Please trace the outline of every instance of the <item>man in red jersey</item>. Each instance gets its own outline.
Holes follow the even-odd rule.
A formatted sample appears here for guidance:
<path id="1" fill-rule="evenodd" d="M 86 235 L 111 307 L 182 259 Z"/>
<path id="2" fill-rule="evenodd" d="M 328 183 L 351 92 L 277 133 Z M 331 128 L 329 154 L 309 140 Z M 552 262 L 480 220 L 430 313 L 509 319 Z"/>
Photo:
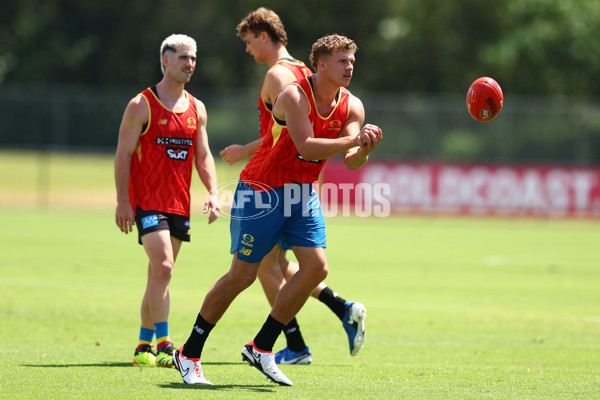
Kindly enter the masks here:
<path id="1" fill-rule="evenodd" d="M 287 35 L 280 17 L 272 10 L 261 7 L 246 16 L 237 26 L 237 34 L 246 43 L 246 52 L 252 55 L 257 63 L 266 63 L 269 67 L 262 84 L 258 103 L 260 127 L 259 139 L 244 145 L 232 144 L 220 152 L 221 157 L 230 165 L 249 157 L 253 156 L 268 131 L 272 118 L 272 105 L 276 97 L 287 84 L 314 74 L 303 62 L 292 57 L 287 49 Z M 365 336 L 364 321 L 366 310 L 363 304 L 345 300 L 324 283 L 320 283 L 311 295 L 327 305 L 341 321 L 347 332 L 351 356 L 356 356 L 363 344 Z M 286 251 L 290 248 L 280 241 L 262 260 L 258 272 L 258 276 L 271 307 L 280 289 L 293 274 L 298 271 L 298 265 L 286 259 Z M 304 341 L 297 321 L 295 317 L 286 325 L 284 332 L 287 346 L 275 354 L 276 364 L 308 364 L 312 362 L 312 353 Z M 356 332 L 348 328 L 349 320 L 352 315 L 361 317 L 362 327 Z"/>
<path id="2" fill-rule="evenodd" d="M 207 114 L 204 104 L 185 91 L 184 87 L 190 80 L 196 66 L 196 41 L 184 35 L 171 35 L 163 41 L 160 50 L 163 79 L 156 85 L 143 91 L 131 100 L 125 110 L 119 132 L 119 137 L 115 160 L 115 178 L 117 195 L 116 224 L 126 235 L 137 226 L 139 243 L 143 245 L 149 260 L 146 287 L 141 306 L 141 323 L 139 343 L 134 354 L 134 364 L 171 367 L 173 360 L 173 346 L 169 337 L 168 318 L 170 304 L 168 288 L 174 266 L 182 241 L 190 241 L 190 186 L 194 164 L 208 193 L 204 207 L 210 225 L 218 216 L 220 208 L 217 195 L 217 180 L 214 160 L 209 148 L 206 129 Z M 157 342 L 157 354 L 152 349 L 152 341 L 155 334 Z"/>
<path id="3" fill-rule="evenodd" d="M 273 105 L 273 122 L 263 142 L 241 174 L 232 209 L 231 231 L 233 260 L 229 271 L 215 283 L 206 296 L 187 342 L 175 352 L 174 363 L 187 384 L 205 383 L 200 357 L 207 337 L 234 299 L 255 281 L 261 260 L 281 238 L 291 247 L 299 263 L 299 271 L 290 278 L 279 292 L 269 316 L 255 338 L 242 348 L 242 358 L 275 383 L 288 386 L 294 384 L 278 368 L 271 350 L 278 336 L 297 313 L 317 286 L 327 275 L 325 224 L 318 197 L 312 184 L 317 178 L 326 159 L 343 152 L 345 165 L 350 169 L 361 168 L 381 140 L 382 132 L 376 125 L 364 124 L 364 108 L 361 101 L 345 89 L 352 77 L 357 47 L 352 40 L 336 34 L 320 38 L 313 46 L 310 59 L 316 74 L 285 87 Z"/>

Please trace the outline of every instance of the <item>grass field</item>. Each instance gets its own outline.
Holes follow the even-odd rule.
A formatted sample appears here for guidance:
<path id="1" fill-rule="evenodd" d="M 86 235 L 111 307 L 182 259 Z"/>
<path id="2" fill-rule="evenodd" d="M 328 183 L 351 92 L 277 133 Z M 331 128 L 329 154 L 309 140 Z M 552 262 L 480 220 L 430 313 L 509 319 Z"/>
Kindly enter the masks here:
<path id="1" fill-rule="evenodd" d="M 213 387 L 185 386 L 176 370 L 134 367 L 131 362 L 139 327 L 139 305 L 145 285 L 145 256 L 134 235 L 123 236 L 113 223 L 112 162 L 110 157 L 38 156 L 0 154 L 0 252 L 0 398 L 110 398 L 321 399 L 600 399 L 600 222 L 583 221 L 478 219 L 401 217 L 379 218 L 332 218 L 328 220 L 328 255 L 331 272 L 326 282 L 343 297 L 364 302 L 368 309 L 366 345 L 357 358 L 350 357 L 341 323 L 323 304 L 311 299 L 297 317 L 315 360 L 310 366 L 281 366 L 295 386 L 287 388 L 270 384 L 258 372 L 241 362 L 241 346 L 254 336 L 269 312 L 258 282 L 239 296 L 212 333 L 203 355 L 203 368 Z M 187 338 L 206 291 L 229 267 L 228 220 L 222 219 L 209 227 L 200 211 L 201 193 L 194 200 L 192 243 L 183 246 L 171 285 L 171 336 L 177 346 Z M 40 193 L 38 162 L 46 163 L 48 183 Z M 227 176 L 231 170 L 220 166 L 220 175 Z M 285 345 L 280 337 L 276 349 Z"/>

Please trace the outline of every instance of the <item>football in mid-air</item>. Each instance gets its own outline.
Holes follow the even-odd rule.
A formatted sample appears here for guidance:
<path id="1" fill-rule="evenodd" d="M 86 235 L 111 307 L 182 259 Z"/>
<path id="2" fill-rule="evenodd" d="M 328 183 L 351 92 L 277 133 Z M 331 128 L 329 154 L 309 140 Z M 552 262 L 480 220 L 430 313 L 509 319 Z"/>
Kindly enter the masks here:
<path id="1" fill-rule="evenodd" d="M 503 106 L 503 93 L 498 83 L 493 79 L 489 77 L 482 77 L 475 80 L 471 85 L 468 90 L 466 98 L 467 109 L 472 117 L 479 122 L 488 122 L 494 119 L 499 113 Z"/>

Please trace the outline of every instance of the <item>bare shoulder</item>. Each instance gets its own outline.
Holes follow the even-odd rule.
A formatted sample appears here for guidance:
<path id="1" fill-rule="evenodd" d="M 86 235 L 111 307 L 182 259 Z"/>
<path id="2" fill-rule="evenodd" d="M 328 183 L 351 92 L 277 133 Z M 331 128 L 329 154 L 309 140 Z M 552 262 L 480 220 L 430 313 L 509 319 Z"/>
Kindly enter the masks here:
<path id="1" fill-rule="evenodd" d="M 146 99 L 142 94 L 138 94 L 130 100 L 129 105 L 129 107 L 134 108 L 146 108 L 148 107 L 148 103 Z"/>
<path id="2" fill-rule="evenodd" d="M 139 94 L 130 100 L 125 111 L 125 115 L 133 119 L 138 120 L 147 121 L 149 117 L 148 103 L 146 99 L 143 95 Z"/>
<path id="3" fill-rule="evenodd" d="M 285 67 L 278 64 L 276 64 L 267 71 L 264 82 L 263 91 L 263 96 L 267 102 L 272 103 L 280 92 L 283 90 L 286 85 L 296 80 L 295 77 L 291 71 Z"/>
<path id="4" fill-rule="evenodd" d="M 279 64 L 275 64 L 268 70 L 265 78 L 266 80 L 281 81 L 287 81 L 286 84 L 291 82 L 295 80 L 294 74 L 287 68 Z"/>
<path id="5" fill-rule="evenodd" d="M 205 124 L 207 119 L 207 113 L 205 105 L 202 101 L 196 98 L 195 99 L 198 114 L 198 118 L 201 122 Z"/>
<path id="6" fill-rule="evenodd" d="M 303 99 L 306 100 L 306 96 L 300 86 L 296 84 L 287 84 L 283 89 L 279 97 L 281 97 L 283 101 L 288 102 L 297 103 L 302 101 Z"/>
<path id="7" fill-rule="evenodd" d="M 149 122 L 150 116 L 149 106 L 145 97 L 140 94 L 130 100 L 125 110 L 119 131 L 119 143 L 122 142 L 124 147 L 133 147 L 137 141 L 144 128 L 142 127 Z"/>
<path id="8" fill-rule="evenodd" d="M 195 99 L 197 108 L 199 113 L 206 113 L 206 108 L 204 103 L 200 100 L 196 98 Z"/>
<path id="9" fill-rule="evenodd" d="M 297 112 L 306 114 L 310 108 L 310 104 L 306 96 L 298 84 L 288 84 L 282 91 L 274 104 L 273 113 L 277 118 L 285 119 L 285 114 L 292 112 Z"/>
<path id="10" fill-rule="evenodd" d="M 349 94 L 349 116 L 352 118 L 364 119 L 365 112 L 364 110 L 364 106 L 361 100 L 357 97 L 350 93 Z"/>

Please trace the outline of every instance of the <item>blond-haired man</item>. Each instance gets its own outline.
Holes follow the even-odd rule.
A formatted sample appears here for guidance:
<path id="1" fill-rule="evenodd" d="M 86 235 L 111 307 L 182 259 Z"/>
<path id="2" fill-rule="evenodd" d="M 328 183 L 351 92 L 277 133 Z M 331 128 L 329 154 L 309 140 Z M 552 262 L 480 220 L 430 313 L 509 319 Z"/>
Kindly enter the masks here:
<path id="1" fill-rule="evenodd" d="M 169 334 L 168 318 L 170 305 L 169 284 L 173 271 L 174 264 L 183 241 L 190 241 L 190 183 L 194 164 L 208 193 L 204 208 L 204 213 L 209 213 L 208 222 L 212 223 L 218 216 L 220 208 L 217 196 L 217 181 L 214 160 L 209 148 L 206 129 L 207 114 L 204 104 L 185 91 L 185 84 L 190 81 L 196 67 L 196 41 L 187 35 L 171 35 L 162 42 L 160 49 L 160 62 L 163 78 L 158 84 L 141 92 L 130 101 L 125 110 L 119 131 L 119 137 L 115 160 L 115 177 L 117 197 L 115 221 L 120 230 L 128 235 L 137 226 L 139 244 L 143 245 L 148 258 L 147 283 L 141 306 L 141 325 L 138 345 L 134 354 L 134 364 L 172 367 L 173 347 Z M 154 334 L 157 342 L 157 353 L 151 348 Z"/>

